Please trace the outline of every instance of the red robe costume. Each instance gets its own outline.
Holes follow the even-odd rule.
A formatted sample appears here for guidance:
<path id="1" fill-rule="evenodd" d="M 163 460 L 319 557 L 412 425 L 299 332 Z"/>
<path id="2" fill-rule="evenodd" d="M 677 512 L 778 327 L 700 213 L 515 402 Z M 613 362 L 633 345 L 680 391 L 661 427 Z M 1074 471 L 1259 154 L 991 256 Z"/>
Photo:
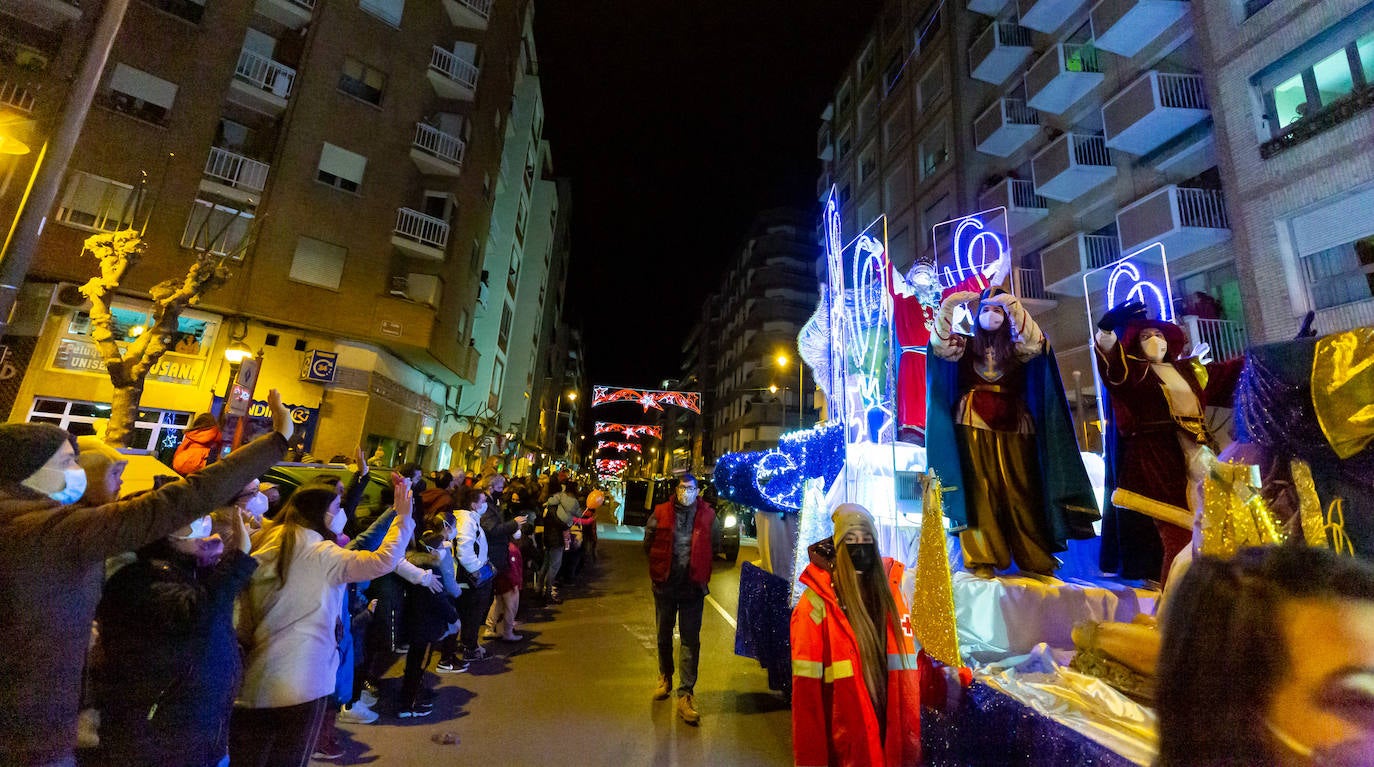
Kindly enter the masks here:
<path id="1" fill-rule="evenodd" d="M 920 704 L 923 695 L 943 705 L 946 698 L 946 677 L 924 653 L 917 655 L 907 608 L 900 589 L 904 566 L 891 558 L 883 558 L 893 599 L 902 616 L 903 635 L 895 637 L 889 622 L 886 628 L 888 665 L 885 737 L 880 734 L 876 713 L 863 680 L 862 660 L 855 634 L 839 602 L 829 572 L 813 562 L 803 572 L 800 582 L 808 588 L 792 612 L 790 627 L 793 674 L 792 715 L 794 764 L 803 767 L 894 767 L 921 763 Z"/>
<path id="2" fill-rule="evenodd" d="M 888 290 L 893 303 L 893 326 L 898 349 L 896 398 L 898 433 L 910 441 L 913 436 L 918 444 L 924 444 L 926 425 L 926 354 L 938 306 L 927 306 L 915 295 L 903 295 L 897 291 L 898 274 L 889 259 L 888 264 Z M 942 292 L 941 300 L 957 292 L 980 292 L 989 286 L 988 279 L 978 272 Z"/>

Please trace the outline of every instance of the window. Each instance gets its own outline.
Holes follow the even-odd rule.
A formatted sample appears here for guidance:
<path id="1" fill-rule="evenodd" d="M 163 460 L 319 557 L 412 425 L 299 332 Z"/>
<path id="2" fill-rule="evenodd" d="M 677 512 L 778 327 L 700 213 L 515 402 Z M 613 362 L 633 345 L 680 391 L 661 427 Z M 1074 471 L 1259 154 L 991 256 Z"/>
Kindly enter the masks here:
<path id="1" fill-rule="evenodd" d="M 507 287 L 509 295 L 514 298 L 516 294 L 518 286 L 522 255 L 518 246 L 513 246 L 510 266 L 508 272 L 508 280 Z"/>
<path id="2" fill-rule="evenodd" d="M 1302 270 L 1308 282 L 1314 308 L 1319 310 L 1374 297 L 1374 236 L 1370 236 L 1313 253 L 1302 258 Z"/>
<path id="3" fill-rule="evenodd" d="M 865 135 L 877 126 L 879 111 L 879 101 L 877 93 L 870 92 L 860 104 L 857 122 L 857 132 L 861 137 Z"/>
<path id="4" fill-rule="evenodd" d="M 115 231 L 130 225 L 133 219 L 137 200 L 132 197 L 132 186 L 82 172 L 74 172 L 69 178 L 55 217 L 57 221 L 81 228 L 99 231 Z"/>
<path id="5" fill-rule="evenodd" d="M 904 105 L 885 121 L 883 129 L 883 140 L 885 149 L 890 150 L 907 135 L 909 119 L 905 105 Z"/>
<path id="6" fill-rule="evenodd" d="M 323 145 L 316 180 L 344 191 L 357 192 L 361 185 L 368 158 L 326 142 Z"/>
<path id="7" fill-rule="evenodd" d="M 481 248 L 479 240 L 473 239 L 470 255 L 470 273 L 477 274 L 479 270 L 481 262 Z"/>
<path id="8" fill-rule="evenodd" d="M 499 349 L 504 352 L 507 348 L 513 319 L 513 310 L 509 304 L 503 304 L 503 309 L 499 327 L 498 340 Z"/>
<path id="9" fill-rule="evenodd" d="M 922 110 L 930 109 L 934 103 L 943 98 L 946 92 L 945 66 L 943 60 L 938 60 L 923 76 L 918 87 L 919 105 Z"/>
<path id="10" fill-rule="evenodd" d="M 523 245 L 529 211 L 527 199 L 522 195 L 519 200 L 519 204 L 515 224 L 515 231 L 517 242 Z"/>
<path id="11" fill-rule="evenodd" d="M 220 205 L 197 198 L 193 204 L 181 242 L 182 247 L 242 259 L 253 217 L 252 213 Z"/>
<path id="12" fill-rule="evenodd" d="M 930 16 L 923 22 L 917 25 L 915 45 L 917 50 L 923 50 L 925 46 L 929 44 L 942 28 L 942 14 L 943 4 L 937 6 Z"/>
<path id="13" fill-rule="evenodd" d="M 858 63 L 858 76 L 861 81 L 873 70 L 876 62 L 876 52 L 875 45 L 870 42 L 863 52 Z"/>
<path id="14" fill-rule="evenodd" d="M 876 151 L 876 147 L 869 145 L 860 156 L 858 172 L 858 180 L 860 184 L 866 183 L 877 169 Z"/>
<path id="15" fill-rule="evenodd" d="M 345 57 L 338 86 L 339 90 L 360 100 L 379 106 L 386 83 L 386 74 L 350 56 Z"/>
<path id="16" fill-rule="evenodd" d="M 118 62 L 107 81 L 102 93 L 108 106 L 113 109 L 150 123 L 165 125 L 178 89 L 176 84 Z"/>
<path id="17" fill-rule="evenodd" d="M 1349 118 L 1360 110 L 1337 110 L 1334 106 L 1374 87 L 1374 30 L 1369 30 L 1366 13 L 1352 16 L 1263 70 L 1252 79 L 1264 103 L 1264 120 L 1271 137 L 1284 139 L 1283 149 Z"/>
<path id="18" fill-rule="evenodd" d="M 289 280 L 334 290 L 338 290 L 341 281 L 345 259 L 347 252 L 346 248 L 306 237 L 299 237 L 289 272 Z"/>
<path id="19" fill-rule="evenodd" d="M 906 207 L 911 199 L 911 185 L 907 163 L 903 162 L 897 170 L 889 174 L 885 180 L 884 203 L 884 208 L 889 211 L 898 211 Z"/>
<path id="20" fill-rule="evenodd" d="M 852 139 L 847 131 L 841 135 L 837 143 L 837 160 L 844 160 L 849 153 L 852 147 Z"/>
<path id="21" fill-rule="evenodd" d="M 153 409 L 140 409 L 137 415 L 130 448 L 152 450 L 159 460 L 169 463 L 192 416 L 191 412 Z M 29 423 L 50 423 L 78 436 L 95 435 L 97 423 L 108 420 L 111 409 L 110 404 L 40 397 L 35 399 L 27 417 Z"/>
<path id="22" fill-rule="evenodd" d="M 848 86 L 846 86 L 840 90 L 836 100 L 837 106 L 837 115 L 846 115 L 852 103 L 852 92 Z"/>
<path id="23" fill-rule="evenodd" d="M 400 27 L 404 8 L 404 0 L 360 0 L 359 5 L 361 9 L 394 27 Z"/>
<path id="24" fill-rule="evenodd" d="M 890 92 L 900 81 L 904 72 L 906 60 L 906 53 L 898 49 L 890 58 L 884 73 L 884 80 L 886 91 Z"/>
<path id="25" fill-rule="evenodd" d="M 932 229 L 937 225 L 953 218 L 953 203 L 950 196 L 946 194 L 927 206 L 924 210 L 922 216 L 922 237 L 928 248 Z"/>
<path id="26" fill-rule="evenodd" d="M 204 0 L 148 0 L 149 4 L 158 9 L 195 24 L 199 23 L 203 15 L 205 7 Z"/>
<path id="27" fill-rule="evenodd" d="M 504 376 L 504 363 L 499 359 L 493 360 L 493 369 L 491 385 L 488 404 L 491 410 L 495 411 L 499 411 L 500 397 L 500 392 Z"/>
<path id="28" fill-rule="evenodd" d="M 935 131 L 922 140 L 920 148 L 921 178 L 925 179 L 937 172 L 949 159 L 949 144 L 946 127 L 942 125 Z"/>

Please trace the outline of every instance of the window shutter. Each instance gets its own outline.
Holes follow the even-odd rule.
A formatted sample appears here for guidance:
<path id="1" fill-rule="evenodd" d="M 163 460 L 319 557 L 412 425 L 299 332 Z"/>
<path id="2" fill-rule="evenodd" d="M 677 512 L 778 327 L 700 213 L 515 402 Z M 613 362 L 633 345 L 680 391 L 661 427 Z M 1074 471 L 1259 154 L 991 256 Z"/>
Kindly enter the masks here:
<path id="1" fill-rule="evenodd" d="M 319 170 L 324 171 L 337 177 L 346 179 L 361 187 L 367 162 L 366 157 L 326 142 L 323 146 L 319 163 Z"/>
<path id="2" fill-rule="evenodd" d="M 140 70 L 117 63 L 109 81 L 110 88 L 164 108 L 171 110 L 177 91 L 177 85 Z"/>
<path id="3" fill-rule="evenodd" d="M 346 252 L 345 248 L 307 237 L 300 237 L 293 258 L 289 274 L 291 280 L 334 290 L 338 290 L 341 280 Z"/>
<path id="4" fill-rule="evenodd" d="M 1374 217 L 1369 216 L 1369 211 L 1374 209 L 1374 187 L 1296 217 L 1291 221 L 1298 256 L 1305 256 L 1348 243 L 1374 234 Z"/>

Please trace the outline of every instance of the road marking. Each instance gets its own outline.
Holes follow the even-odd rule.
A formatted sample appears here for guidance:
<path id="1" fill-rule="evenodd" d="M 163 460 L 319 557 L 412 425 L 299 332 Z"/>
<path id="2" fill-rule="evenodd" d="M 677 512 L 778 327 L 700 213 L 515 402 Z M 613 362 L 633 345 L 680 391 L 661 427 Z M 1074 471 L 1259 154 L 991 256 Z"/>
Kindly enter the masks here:
<path id="1" fill-rule="evenodd" d="M 734 617 L 729 614 L 712 596 L 707 595 L 706 600 L 725 620 L 732 628 L 737 629 L 737 623 Z"/>

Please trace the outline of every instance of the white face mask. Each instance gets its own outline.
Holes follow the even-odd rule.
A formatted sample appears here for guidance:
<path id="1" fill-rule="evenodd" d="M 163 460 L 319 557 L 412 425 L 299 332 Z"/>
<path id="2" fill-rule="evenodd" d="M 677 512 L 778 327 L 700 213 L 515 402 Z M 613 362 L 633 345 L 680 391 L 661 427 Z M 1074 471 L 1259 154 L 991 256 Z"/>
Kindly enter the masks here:
<path id="1" fill-rule="evenodd" d="M 172 538 L 184 540 L 197 540 L 209 537 L 213 532 L 212 517 L 207 515 L 193 521 L 186 526 L 171 535 Z"/>
<path id="2" fill-rule="evenodd" d="M 695 502 L 698 496 L 698 488 L 692 487 L 682 487 L 677 490 L 677 495 L 678 503 L 684 506 L 689 505 Z"/>
<path id="3" fill-rule="evenodd" d="M 327 521 L 328 529 L 336 536 L 341 535 L 347 522 L 347 514 L 340 509 L 330 513 Z"/>
<path id="4" fill-rule="evenodd" d="M 63 469 L 47 466 L 43 466 L 20 484 L 44 494 L 63 505 L 72 504 L 80 500 L 86 490 L 86 473 L 81 467 Z"/>
<path id="5" fill-rule="evenodd" d="M 1159 336 L 1153 336 L 1148 338 L 1141 340 L 1140 345 L 1143 353 L 1146 358 L 1152 362 L 1162 362 L 1167 352 L 1168 346 L 1167 340 Z"/>
<path id="6" fill-rule="evenodd" d="M 1002 312 L 996 309 L 986 308 L 979 312 L 979 324 L 985 331 L 994 332 L 1001 328 L 1005 321 L 1005 317 Z"/>
<path id="7" fill-rule="evenodd" d="M 255 518 L 262 519 L 269 507 L 269 502 L 265 494 L 258 492 L 248 499 L 244 506 L 245 510 L 252 514 Z"/>

